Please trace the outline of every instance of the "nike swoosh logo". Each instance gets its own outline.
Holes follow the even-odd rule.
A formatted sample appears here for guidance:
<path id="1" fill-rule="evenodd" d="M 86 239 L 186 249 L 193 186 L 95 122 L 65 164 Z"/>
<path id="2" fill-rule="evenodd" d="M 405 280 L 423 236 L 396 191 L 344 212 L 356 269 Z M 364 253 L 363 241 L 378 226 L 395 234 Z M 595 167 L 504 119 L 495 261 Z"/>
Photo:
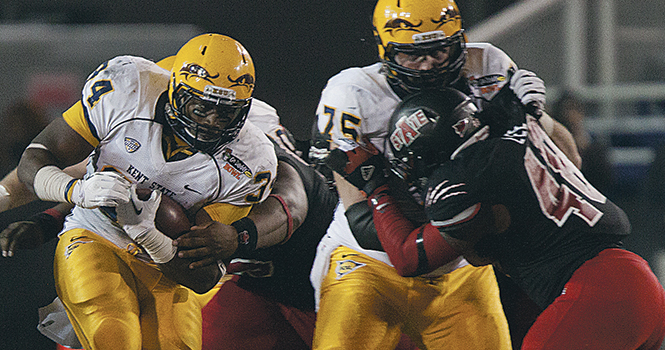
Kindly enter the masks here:
<path id="1" fill-rule="evenodd" d="M 358 256 L 358 254 L 344 254 L 343 253 L 342 258 L 345 258 L 351 256 Z"/>
<path id="2" fill-rule="evenodd" d="M 192 188 L 187 184 L 184 186 L 184 190 L 185 188 L 186 190 L 194 192 L 198 194 L 201 194 L 201 192 L 197 190 Z"/>
<path id="3" fill-rule="evenodd" d="M 136 215 L 140 215 L 142 212 L 143 208 L 138 209 L 135 204 L 133 200 L 131 200 L 132 205 L 136 214 Z"/>

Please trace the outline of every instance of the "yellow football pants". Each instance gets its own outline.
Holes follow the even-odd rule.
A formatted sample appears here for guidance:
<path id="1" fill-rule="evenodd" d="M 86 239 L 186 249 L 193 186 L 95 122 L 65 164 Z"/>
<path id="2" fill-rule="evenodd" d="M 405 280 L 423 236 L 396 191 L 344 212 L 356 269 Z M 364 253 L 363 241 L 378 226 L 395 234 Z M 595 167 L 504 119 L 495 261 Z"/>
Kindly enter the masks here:
<path id="1" fill-rule="evenodd" d="M 70 320 L 79 339 L 87 350 L 105 349 L 122 350 L 157 349 L 201 349 L 201 306 L 192 291 L 168 279 L 155 267 L 136 259 L 132 253 L 136 248 L 120 249 L 105 239 L 87 230 L 75 229 L 64 233 L 59 240 L 54 261 L 54 270 L 57 293 L 65 306 Z"/>
<path id="2" fill-rule="evenodd" d="M 346 247 L 338 247 L 331 256 L 330 267 L 321 289 L 320 309 L 318 310 L 313 349 L 393 349 L 404 332 L 422 349 L 464 349 L 511 350 L 511 344 L 508 326 L 500 301 L 498 286 L 491 266 L 477 268 L 469 265 L 437 278 L 400 277 L 394 268 Z"/>

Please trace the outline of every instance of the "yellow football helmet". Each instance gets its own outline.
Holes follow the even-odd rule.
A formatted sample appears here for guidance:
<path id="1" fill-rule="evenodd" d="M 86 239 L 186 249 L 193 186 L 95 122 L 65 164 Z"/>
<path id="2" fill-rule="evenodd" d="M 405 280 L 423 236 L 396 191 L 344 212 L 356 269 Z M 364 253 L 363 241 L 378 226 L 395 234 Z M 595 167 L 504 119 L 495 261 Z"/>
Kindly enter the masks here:
<path id="1" fill-rule="evenodd" d="M 253 61 L 246 49 L 236 40 L 220 34 L 204 34 L 195 37 L 182 46 L 173 60 L 168 94 L 169 100 L 167 107 L 167 120 L 176 134 L 193 147 L 200 151 L 212 154 L 234 139 L 238 134 L 245 122 L 250 107 L 255 81 L 255 71 Z M 202 118 L 213 111 L 225 121 L 223 127 L 207 124 L 198 123 L 191 114 Z M 192 108 L 192 104 L 196 104 L 196 108 Z"/>
<path id="2" fill-rule="evenodd" d="M 410 92 L 418 91 L 422 89 L 436 89 L 451 85 L 459 78 L 460 72 L 466 61 L 466 40 L 462 26 L 462 21 L 458 7 L 454 0 L 378 0 L 373 17 L 374 34 L 378 45 L 379 56 L 384 65 L 384 70 L 390 80 Z M 448 50 L 448 58 L 444 64 L 429 70 L 420 70 L 407 68 L 395 62 L 395 55 L 400 52 L 410 55 L 422 56 L 438 50 Z"/>

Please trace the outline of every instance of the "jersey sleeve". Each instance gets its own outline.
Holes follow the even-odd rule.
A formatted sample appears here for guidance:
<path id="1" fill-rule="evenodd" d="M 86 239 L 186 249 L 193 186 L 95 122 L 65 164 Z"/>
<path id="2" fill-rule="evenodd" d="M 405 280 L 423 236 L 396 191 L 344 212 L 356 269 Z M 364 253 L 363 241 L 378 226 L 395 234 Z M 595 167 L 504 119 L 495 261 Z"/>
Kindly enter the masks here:
<path id="1" fill-rule="evenodd" d="M 127 119 L 135 116 L 140 98 L 141 86 L 135 60 L 128 56 L 120 56 L 105 62 L 89 75 L 82 90 L 82 97 L 80 101 L 62 115 L 67 123 L 84 138 L 95 147 L 109 132 L 112 128 Z"/>
<path id="2" fill-rule="evenodd" d="M 298 151 L 296 147 L 296 141 L 291 132 L 282 125 L 281 126 L 280 118 L 275 108 L 263 101 L 254 98 L 247 119 L 260 129 L 274 142 L 281 148 L 290 152 L 299 157 Z"/>
<path id="3" fill-rule="evenodd" d="M 264 201 L 269 195 L 277 173 L 277 160 L 273 143 L 268 138 L 260 129 L 248 121 L 244 126 L 236 140 L 216 154 L 220 168 L 221 180 L 221 186 L 218 196 L 212 202 L 222 202 L 240 206 L 252 205 Z"/>
<path id="4" fill-rule="evenodd" d="M 247 118 L 251 122 L 265 133 L 268 134 L 281 127 L 280 118 L 275 108 L 263 101 L 253 98 Z"/>
<path id="5" fill-rule="evenodd" d="M 79 100 L 72 106 L 68 110 L 63 113 L 63 117 L 67 124 L 80 135 L 89 143 L 96 148 L 99 143 L 99 138 L 95 131 L 97 129 L 92 128 L 85 113 L 81 100 Z"/>
<path id="6" fill-rule="evenodd" d="M 468 54 L 467 57 L 467 62 L 464 68 L 464 74 L 469 80 L 472 93 L 477 100 L 486 101 L 490 101 L 509 81 L 512 72 L 516 70 L 517 66 L 513 60 L 503 51 L 497 47 L 488 43 L 471 43 L 467 45 Z"/>

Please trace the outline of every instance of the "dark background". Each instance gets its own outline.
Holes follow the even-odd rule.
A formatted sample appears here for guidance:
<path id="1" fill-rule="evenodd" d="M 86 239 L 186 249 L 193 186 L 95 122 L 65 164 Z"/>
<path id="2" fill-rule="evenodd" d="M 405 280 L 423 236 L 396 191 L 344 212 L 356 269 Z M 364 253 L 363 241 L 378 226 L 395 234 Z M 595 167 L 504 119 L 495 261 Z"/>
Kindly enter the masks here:
<path id="1" fill-rule="evenodd" d="M 47 0 L 3 0 L 0 10 L 0 22 L 7 23 L 42 22 L 63 24 L 138 23 L 171 23 L 194 24 L 204 32 L 216 32 L 231 36 L 242 43 L 250 53 L 254 60 L 257 78 L 255 96 L 276 107 L 285 126 L 291 130 L 298 139 L 309 138 L 311 125 L 319 95 L 328 78 L 345 68 L 370 64 L 376 61 L 376 50 L 371 28 L 371 17 L 375 0 L 313 1 L 298 1 L 206 0 L 194 1 L 118 0 L 111 2 L 95 0 L 87 1 Z M 508 0 L 467 1 L 457 1 L 467 28 L 513 2 Z"/>
<path id="2" fill-rule="evenodd" d="M 328 78 L 345 68 L 370 64 L 377 60 L 371 28 L 371 16 L 375 1 L 366 0 L 324 1 L 276 1 L 228 0 L 220 1 L 202 0 L 196 1 L 116 0 L 112 2 L 92 0 L 88 1 L 60 0 L 41 1 L 3 0 L 0 6 L 0 23 L 45 23 L 68 24 L 130 23 L 173 23 L 194 24 L 204 32 L 217 32 L 231 36 L 241 42 L 253 57 L 257 73 L 256 96 L 277 108 L 283 123 L 300 140 L 308 139 L 319 95 Z M 38 318 L 37 308 L 48 304 L 56 297 L 52 273 L 54 240 L 36 250 L 20 251 L 12 259 L 0 258 L 0 349 L 54 349 L 55 345 L 36 331 Z M 513 2 L 511 1 L 458 1 L 467 28 Z M 0 230 L 12 222 L 44 208 L 46 204 L 37 204 L 0 214 Z"/>

